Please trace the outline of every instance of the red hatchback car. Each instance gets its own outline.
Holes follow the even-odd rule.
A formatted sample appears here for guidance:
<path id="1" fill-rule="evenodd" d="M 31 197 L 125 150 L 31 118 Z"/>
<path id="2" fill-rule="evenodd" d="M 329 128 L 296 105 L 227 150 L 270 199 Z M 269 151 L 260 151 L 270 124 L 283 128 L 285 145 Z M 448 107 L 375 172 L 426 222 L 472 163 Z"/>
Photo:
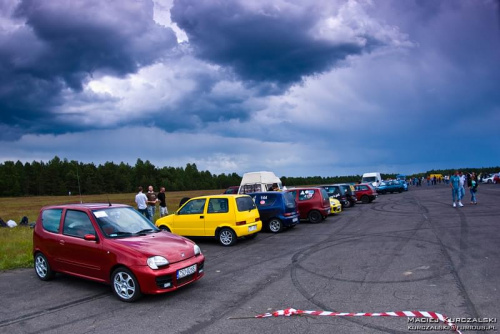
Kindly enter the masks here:
<path id="1" fill-rule="evenodd" d="M 319 223 L 329 215 L 330 211 L 330 203 L 328 194 L 324 188 L 316 188 L 294 188 L 287 191 L 293 194 L 297 202 L 300 215 L 300 219 L 306 219 L 313 223 Z"/>
<path id="2" fill-rule="evenodd" d="M 189 239 L 160 230 L 141 214 L 129 206 L 117 204 L 69 204 L 42 208 L 34 229 L 33 240 L 34 265 L 37 276 L 44 281 L 53 278 L 56 272 L 72 275 L 87 279 L 110 284 L 114 293 L 120 300 L 130 302 L 136 300 L 143 294 L 157 294 L 171 291 L 200 279 L 204 274 L 204 256 L 198 246 Z"/>
<path id="3" fill-rule="evenodd" d="M 369 203 L 373 201 L 377 198 L 377 193 L 376 191 L 371 184 L 365 183 L 363 184 L 358 184 L 354 185 L 357 200 L 362 202 L 363 203 Z"/>

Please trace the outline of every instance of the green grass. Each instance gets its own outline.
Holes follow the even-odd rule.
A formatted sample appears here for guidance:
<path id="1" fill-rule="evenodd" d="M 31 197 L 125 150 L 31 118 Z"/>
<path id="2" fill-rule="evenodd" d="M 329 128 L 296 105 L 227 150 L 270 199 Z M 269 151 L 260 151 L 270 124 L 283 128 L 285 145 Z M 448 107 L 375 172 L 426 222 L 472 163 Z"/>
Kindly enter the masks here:
<path id="1" fill-rule="evenodd" d="M 0 270 L 29 267 L 33 265 L 33 259 L 31 254 L 32 250 L 32 240 L 33 230 L 28 227 L 18 227 L 14 228 L 4 228 L 0 229 Z"/>
<path id="2" fill-rule="evenodd" d="M 27 268 L 33 266 L 32 245 L 32 229 L 19 226 L 15 228 L 0 228 L 0 271 L 18 268 Z M 30 223 L 35 222 L 42 207 L 48 205 L 72 203 L 80 203 L 80 196 L 39 196 L 37 197 L 28 197 L 0 198 L 0 216 L 4 221 L 13 220 L 18 224 L 23 216 L 27 216 Z M 166 192 L 168 211 L 172 213 L 177 210 L 180 199 L 184 197 L 194 197 L 204 195 L 220 194 L 224 190 L 198 190 L 200 191 Z M 125 194 L 95 195 L 82 196 L 83 203 L 108 202 L 108 197 L 110 202 L 115 203 L 127 204 L 135 207 L 135 193 L 129 193 Z M 159 218 L 159 209 L 157 209 L 155 219 Z"/>

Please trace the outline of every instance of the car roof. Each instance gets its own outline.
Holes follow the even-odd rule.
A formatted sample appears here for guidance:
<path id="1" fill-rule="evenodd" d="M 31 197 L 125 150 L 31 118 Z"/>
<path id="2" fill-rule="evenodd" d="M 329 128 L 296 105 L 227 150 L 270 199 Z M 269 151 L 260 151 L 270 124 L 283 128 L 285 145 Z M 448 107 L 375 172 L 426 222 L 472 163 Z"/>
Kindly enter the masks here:
<path id="1" fill-rule="evenodd" d="M 189 200 L 196 199 L 216 198 L 233 198 L 246 197 L 250 195 L 246 194 L 215 194 L 213 195 L 207 195 L 194 197 L 189 199 Z"/>
<path id="2" fill-rule="evenodd" d="M 261 195 L 278 194 L 282 194 L 285 192 L 277 191 L 268 191 L 266 192 L 259 192 L 249 193 L 246 195 Z"/>
<path id="3" fill-rule="evenodd" d="M 113 203 L 69 203 L 67 204 L 51 205 L 43 207 L 42 210 L 51 209 L 61 209 L 65 208 L 76 209 L 86 209 L 90 210 L 99 209 L 103 209 L 111 207 L 130 207 L 129 205 Z"/>

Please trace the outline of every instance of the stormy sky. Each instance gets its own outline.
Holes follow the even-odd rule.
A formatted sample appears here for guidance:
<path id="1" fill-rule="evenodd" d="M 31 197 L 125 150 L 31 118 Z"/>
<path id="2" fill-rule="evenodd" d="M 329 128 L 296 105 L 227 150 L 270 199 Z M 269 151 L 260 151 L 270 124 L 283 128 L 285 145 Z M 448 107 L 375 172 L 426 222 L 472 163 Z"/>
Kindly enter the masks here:
<path id="1" fill-rule="evenodd" d="M 288 176 L 326 176 L 359 174 L 372 171 L 412 173 L 441 168 L 499 166 L 500 160 L 500 3 L 494 0 L 353 0 L 349 1 L 269 0 L 244 1 L 236 0 L 109 0 L 0 0 L 0 161 L 49 161 L 53 156 L 98 164 L 108 161 L 135 164 L 136 159 L 149 160 L 157 166 L 184 167 L 188 162 L 216 174 L 265 170 Z"/>

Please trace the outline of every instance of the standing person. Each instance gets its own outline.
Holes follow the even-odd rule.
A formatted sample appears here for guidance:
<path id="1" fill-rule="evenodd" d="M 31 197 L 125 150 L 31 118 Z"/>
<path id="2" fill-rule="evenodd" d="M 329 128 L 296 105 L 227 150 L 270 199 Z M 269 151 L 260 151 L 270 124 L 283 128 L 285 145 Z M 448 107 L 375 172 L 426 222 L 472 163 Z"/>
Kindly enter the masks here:
<path id="1" fill-rule="evenodd" d="M 146 205 L 147 199 L 147 198 L 145 194 L 143 192 L 143 188 L 140 186 L 139 185 L 137 194 L 135 197 L 135 201 L 137 205 L 138 209 L 139 212 L 147 217 L 148 217 L 147 208 L 147 203 Z"/>
<path id="2" fill-rule="evenodd" d="M 165 187 L 161 187 L 160 190 L 160 191 L 157 195 L 157 197 L 159 201 L 160 213 L 160 217 L 162 217 L 168 215 L 168 209 L 166 205 Z"/>
<path id="3" fill-rule="evenodd" d="M 460 198 L 458 199 L 462 200 L 462 199 L 465 195 L 465 188 L 466 176 L 461 172 L 463 171 L 459 171 L 459 176 L 460 180 L 459 187 L 459 192 Z"/>
<path id="4" fill-rule="evenodd" d="M 473 172 L 470 178 L 470 183 L 471 183 L 470 187 L 471 199 L 471 204 L 473 204 L 477 205 L 477 201 L 476 194 L 478 186 L 477 178 L 474 172 Z"/>
<path id="5" fill-rule="evenodd" d="M 457 207 L 457 202 L 460 207 L 463 207 L 460 196 L 460 188 L 459 190 L 460 185 L 460 181 L 459 172 L 455 170 L 455 174 L 450 177 L 450 186 L 452 189 L 452 193 L 453 207 Z"/>
<path id="6" fill-rule="evenodd" d="M 154 218 L 156 209 L 156 204 L 158 200 L 156 195 L 154 191 L 153 192 L 153 187 L 151 184 L 148 188 L 148 191 L 146 195 L 147 197 L 147 203 L 148 219 L 152 222 L 154 222 Z"/>

